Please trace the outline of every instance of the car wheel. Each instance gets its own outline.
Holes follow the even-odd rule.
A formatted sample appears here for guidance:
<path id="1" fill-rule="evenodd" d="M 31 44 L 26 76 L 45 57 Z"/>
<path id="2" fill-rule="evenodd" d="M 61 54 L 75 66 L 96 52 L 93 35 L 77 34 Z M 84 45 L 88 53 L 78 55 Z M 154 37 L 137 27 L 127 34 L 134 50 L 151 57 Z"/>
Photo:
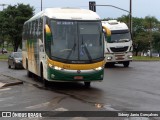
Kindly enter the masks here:
<path id="1" fill-rule="evenodd" d="M 17 69 L 17 67 L 15 63 L 14 64 L 14 68 Z"/>
<path id="2" fill-rule="evenodd" d="M 11 67 L 9 64 L 8 66 L 9 70 Z"/>

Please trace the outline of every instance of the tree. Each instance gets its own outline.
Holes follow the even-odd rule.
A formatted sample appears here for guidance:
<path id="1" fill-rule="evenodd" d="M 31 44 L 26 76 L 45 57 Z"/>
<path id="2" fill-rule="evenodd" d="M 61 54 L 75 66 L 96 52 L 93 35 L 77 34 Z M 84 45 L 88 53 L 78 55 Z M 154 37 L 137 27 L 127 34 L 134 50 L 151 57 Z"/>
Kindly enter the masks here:
<path id="1" fill-rule="evenodd" d="M 133 17 L 133 44 L 135 55 L 137 56 L 139 52 L 146 52 L 149 48 L 149 44 L 148 33 L 145 29 L 144 23 L 144 19 L 143 18 L 139 18 L 135 17 L 134 19 Z"/>
<path id="2" fill-rule="evenodd" d="M 5 44 L 3 44 L 4 42 L 4 23 L 3 25 L 4 20 L 3 13 L 5 12 L 1 11 L 0 14 L 0 44 L 1 46 Z"/>
<path id="3" fill-rule="evenodd" d="M 136 33 L 136 37 L 135 35 L 133 44 L 135 55 L 137 56 L 139 52 L 146 52 L 149 48 L 149 38 L 147 37 L 147 33 L 145 32 L 138 32 L 140 33 Z"/>
<path id="4" fill-rule="evenodd" d="M 144 20 L 144 22 L 145 30 L 148 31 L 149 34 L 148 35 L 149 40 L 150 44 L 150 57 L 152 57 L 153 41 L 153 35 L 152 37 L 153 32 L 158 30 L 158 28 L 157 27 L 159 22 L 158 21 L 155 17 L 151 16 L 146 16 Z"/>
<path id="5" fill-rule="evenodd" d="M 148 49 L 149 44 L 148 40 L 149 41 L 146 36 L 147 36 L 147 34 L 145 30 L 143 22 L 145 20 L 142 18 L 132 17 L 132 28 L 133 26 L 132 31 L 133 29 L 132 34 L 133 46 L 136 57 L 137 56 L 139 52 L 146 51 L 147 47 Z M 127 16 L 123 15 L 123 16 L 118 18 L 118 20 L 124 22 L 129 26 L 129 16 Z"/>
<path id="6" fill-rule="evenodd" d="M 9 35 L 13 45 L 14 49 L 14 51 L 17 51 L 18 47 L 21 46 L 22 40 L 22 35 L 23 25 L 25 21 L 26 21 L 33 16 L 34 12 L 33 14 L 34 9 L 30 5 L 19 4 L 17 5 L 12 6 L 10 4 L 5 10 L 4 8 L 3 14 L 4 15 L 2 15 L 4 19 L 3 20 L 1 24 L 3 24 L 3 30 L 6 35 Z"/>
<path id="7" fill-rule="evenodd" d="M 160 56 L 160 32 L 158 31 L 153 33 L 153 39 L 154 37 L 153 42 L 153 47 L 159 54 L 159 58 Z"/>
<path id="8" fill-rule="evenodd" d="M 132 34 L 133 46 L 135 54 L 138 55 L 139 52 L 146 52 L 148 50 L 153 48 L 153 47 L 157 49 L 157 46 L 154 45 L 158 42 L 153 40 L 156 39 L 152 36 L 153 32 L 158 31 L 160 32 L 160 26 L 159 22 L 155 17 L 151 16 L 145 16 L 147 17 L 143 18 L 132 17 L 133 25 L 132 23 L 133 30 Z M 124 16 L 118 18 L 118 20 L 126 23 L 127 24 L 128 24 L 129 18 L 130 17 L 126 16 L 122 15 Z M 152 42 L 154 41 L 155 43 Z"/>

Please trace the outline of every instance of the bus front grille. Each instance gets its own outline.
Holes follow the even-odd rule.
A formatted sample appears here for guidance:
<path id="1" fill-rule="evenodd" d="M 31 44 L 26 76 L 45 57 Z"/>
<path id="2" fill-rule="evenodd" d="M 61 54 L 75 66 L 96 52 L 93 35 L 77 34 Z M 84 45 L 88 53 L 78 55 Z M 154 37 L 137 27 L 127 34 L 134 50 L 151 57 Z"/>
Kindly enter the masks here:
<path id="1" fill-rule="evenodd" d="M 128 46 L 123 46 L 125 47 L 120 47 L 118 48 L 114 47 L 110 47 L 110 50 L 113 52 L 126 52 L 128 50 Z"/>

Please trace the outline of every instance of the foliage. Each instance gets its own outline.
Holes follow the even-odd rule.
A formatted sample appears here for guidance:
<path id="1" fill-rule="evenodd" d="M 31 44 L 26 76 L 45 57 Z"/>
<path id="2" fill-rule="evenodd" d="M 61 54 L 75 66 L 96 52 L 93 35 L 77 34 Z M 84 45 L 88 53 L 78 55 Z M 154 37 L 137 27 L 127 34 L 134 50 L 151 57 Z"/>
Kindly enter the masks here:
<path id="1" fill-rule="evenodd" d="M 134 51 L 137 56 L 138 54 L 138 52 L 145 52 L 149 49 L 153 49 L 153 48 L 159 52 L 160 54 L 160 39 L 158 33 L 160 33 L 160 23 L 155 17 L 151 16 L 146 16 L 145 18 L 141 18 L 133 17 L 132 20 L 132 31 L 133 29 L 132 35 Z M 129 26 L 129 16 L 124 16 L 123 14 L 123 16 L 118 18 L 118 20 L 124 22 Z M 153 34 L 154 32 L 158 32 L 157 34 Z"/>
<path id="2" fill-rule="evenodd" d="M 18 47 L 21 46 L 22 32 L 24 22 L 28 20 L 29 18 L 33 16 L 33 14 L 34 8 L 29 5 L 20 4 L 12 6 L 10 4 L 7 8 L 2 11 L 0 11 L 0 44 L 2 44 L 4 39 L 9 44 L 11 42 L 14 48 L 14 51 L 17 51 Z M 160 23 L 155 17 L 151 16 L 145 16 L 147 17 L 143 18 L 132 17 L 132 31 L 133 29 L 132 35 L 134 51 L 136 54 L 137 56 L 138 52 L 144 52 L 148 50 L 148 49 L 152 49 L 152 48 L 156 50 L 160 53 Z M 125 22 L 129 27 L 129 17 L 128 15 L 124 15 L 116 19 L 119 21 Z M 108 19 L 103 19 L 105 20 L 114 19 L 112 18 L 106 18 Z"/>
<path id="3" fill-rule="evenodd" d="M 0 13 L 0 25 L 2 25 L 2 32 L 0 32 L 4 35 L 8 35 L 7 36 L 10 40 L 9 42 L 11 42 L 14 47 L 14 51 L 17 51 L 18 47 L 21 45 L 22 39 L 22 34 L 23 26 L 24 22 L 28 20 L 29 18 L 33 16 L 33 11 L 34 11 L 33 7 L 32 7 L 29 5 L 20 4 L 12 6 L 10 5 L 5 9 L 1 12 Z M 5 36 L 2 37 L 7 37 Z"/>
<path id="4" fill-rule="evenodd" d="M 156 32 L 154 32 L 153 35 L 153 47 L 159 54 L 160 57 L 160 32 L 158 31 Z"/>

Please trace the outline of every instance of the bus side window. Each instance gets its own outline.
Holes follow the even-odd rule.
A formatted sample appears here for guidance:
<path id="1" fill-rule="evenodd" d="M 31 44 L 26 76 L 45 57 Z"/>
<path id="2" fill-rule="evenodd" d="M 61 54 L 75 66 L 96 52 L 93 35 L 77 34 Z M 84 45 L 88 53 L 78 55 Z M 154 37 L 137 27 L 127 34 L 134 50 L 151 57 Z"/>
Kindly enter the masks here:
<path id="1" fill-rule="evenodd" d="M 43 43 L 43 19 L 41 17 L 39 20 L 39 37 Z"/>

